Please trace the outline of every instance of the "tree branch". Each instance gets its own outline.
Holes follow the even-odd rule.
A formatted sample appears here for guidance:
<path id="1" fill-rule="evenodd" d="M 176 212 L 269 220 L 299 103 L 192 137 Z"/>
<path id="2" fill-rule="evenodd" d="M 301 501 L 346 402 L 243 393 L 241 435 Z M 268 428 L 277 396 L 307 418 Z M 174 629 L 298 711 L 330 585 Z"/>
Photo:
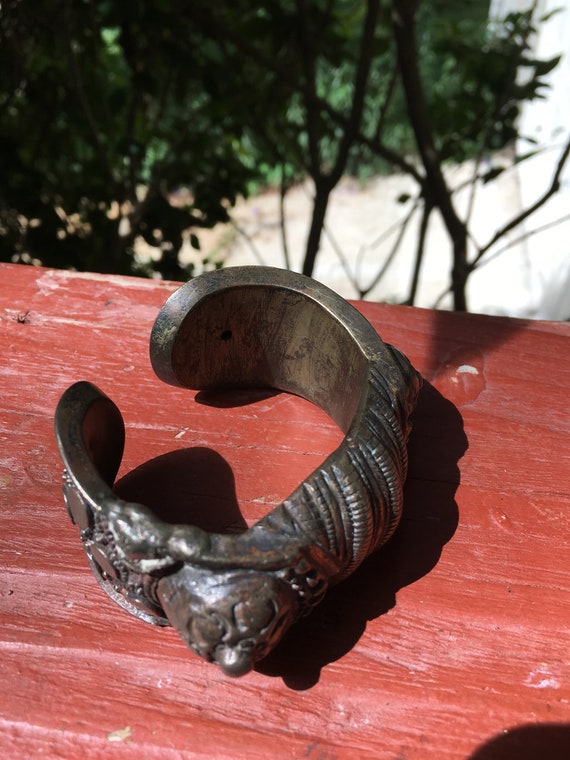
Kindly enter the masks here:
<path id="1" fill-rule="evenodd" d="M 529 207 L 518 214 L 496 232 L 487 244 L 480 248 L 475 258 L 469 265 L 470 272 L 474 269 L 480 260 L 493 245 L 501 238 L 519 225 L 547 202 L 560 188 L 560 179 L 562 172 L 570 154 L 570 136 L 559 158 L 556 169 L 549 187 L 537 201 Z"/>
<path id="2" fill-rule="evenodd" d="M 438 207 L 452 236 L 465 234 L 465 227 L 455 211 L 451 198 L 451 194 L 442 172 L 440 159 L 434 144 L 427 105 L 425 100 L 424 91 L 419 72 L 415 34 L 415 12 L 418 4 L 417 0 L 393 0 L 393 25 L 398 55 L 400 72 L 404 88 L 408 113 L 418 149 L 426 172 L 426 178 L 432 203 Z"/>
<path id="3" fill-rule="evenodd" d="M 316 179 L 321 176 L 321 166 L 319 145 L 320 141 L 320 110 L 315 105 L 317 97 L 316 84 L 316 56 L 314 44 L 314 33 L 308 27 L 308 17 L 305 0 L 297 0 L 297 17 L 300 30 L 300 43 L 304 72 L 303 100 L 305 108 L 311 176 Z"/>
<path id="4" fill-rule="evenodd" d="M 510 241 L 501 248 L 474 265 L 474 269 L 478 269 L 494 260 L 508 250 L 518 244 L 528 240 L 536 235 L 560 224 L 566 221 L 570 221 L 570 213 L 552 221 L 544 224 L 529 231 Z"/>
<path id="5" fill-rule="evenodd" d="M 333 170 L 329 175 L 331 181 L 334 185 L 339 181 L 346 167 L 349 152 L 360 131 L 365 96 L 373 55 L 375 33 L 379 10 L 379 0 L 369 0 L 362 31 L 359 55 L 355 77 L 351 111 L 344 129 Z"/>
<path id="6" fill-rule="evenodd" d="M 289 188 L 286 175 L 286 167 L 285 163 L 281 163 L 281 176 L 279 202 L 279 222 L 284 259 L 285 267 L 286 269 L 290 269 L 290 258 L 288 246 L 285 213 L 285 198 Z"/>
<path id="7" fill-rule="evenodd" d="M 415 15 L 418 5 L 418 0 L 393 0 L 393 26 L 398 54 L 399 67 L 405 94 L 408 113 L 426 175 L 423 192 L 426 204 L 437 207 L 440 211 L 453 245 L 452 283 L 454 298 L 454 308 L 459 311 L 467 311 L 465 287 L 469 271 L 467 267 L 467 239 L 466 226 L 456 213 L 453 203 L 452 194 L 444 178 L 440 159 L 434 143 L 424 91 L 419 72 L 415 28 Z"/>
<path id="8" fill-rule="evenodd" d="M 406 305 L 413 306 L 415 301 L 419 282 L 419 277 L 425 249 L 425 245 L 429 219 L 433 208 L 429 203 L 425 202 L 424 204 L 417 243 L 415 261 L 410 290 Z"/>
<path id="9" fill-rule="evenodd" d="M 359 296 L 361 299 L 367 296 L 380 281 L 391 264 L 400 247 L 407 228 L 418 206 L 419 198 L 415 203 L 403 221 L 392 227 L 384 234 L 386 235 L 396 227 L 398 230 L 398 234 L 390 252 L 370 284 L 365 289 L 359 288 Z M 377 245 L 380 239 L 379 237 L 374 245 Z"/>
<path id="10" fill-rule="evenodd" d="M 394 66 L 381 109 L 379 115 L 373 138 L 372 138 L 375 142 L 379 142 L 383 131 L 387 113 L 395 91 L 399 73 L 398 67 Z"/>
<path id="11" fill-rule="evenodd" d="M 90 105 L 87 99 L 80 71 L 77 62 L 77 57 L 73 48 L 73 42 L 71 36 L 71 22 L 68 15 L 70 10 L 68 6 L 66 9 L 66 19 L 65 27 L 67 52 L 75 91 L 84 114 L 96 150 L 99 155 L 111 181 L 115 184 L 116 180 L 111 163 L 99 135 L 99 131 Z"/>
<path id="12" fill-rule="evenodd" d="M 562 223 L 566 221 L 570 221 L 570 214 L 567 214 L 551 222 L 547 223 L 527 232 L 506 244 L 505 246 L 480 262 L 473 265 L 473 269 L 478 269 L 488 264 L 516 245 L 530 238 Z M 445 296 L 451 291 L 451 287 L 447 287 L 440 294 L 431 308 L 437 308 Z"/>

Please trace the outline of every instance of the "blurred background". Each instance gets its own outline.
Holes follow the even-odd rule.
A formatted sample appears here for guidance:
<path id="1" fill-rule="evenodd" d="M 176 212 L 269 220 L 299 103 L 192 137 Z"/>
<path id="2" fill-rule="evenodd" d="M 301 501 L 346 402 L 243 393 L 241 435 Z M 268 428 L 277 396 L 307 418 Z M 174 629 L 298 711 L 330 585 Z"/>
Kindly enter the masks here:
<path id="1" fill-rule="evenodd" d="M 570 319 L 570 0 L 259 0 L 192 0 L 43 0 L 0 1 L 0 261 L 181 280 L 217 267 L 256 263 L 291 268 L 315 277 L 347 297 L 513 316 L 565 320 Z"/>

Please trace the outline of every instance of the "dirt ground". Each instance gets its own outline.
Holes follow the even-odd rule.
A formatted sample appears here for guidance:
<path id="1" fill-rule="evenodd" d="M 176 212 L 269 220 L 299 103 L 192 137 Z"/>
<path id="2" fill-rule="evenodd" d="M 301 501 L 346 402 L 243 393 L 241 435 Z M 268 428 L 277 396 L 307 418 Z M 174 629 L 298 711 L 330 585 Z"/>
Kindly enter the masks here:
<path id="1" fill-rule="evenodd" d="M 384 266 L 396 239 L 399 223 L 411 208 L 411 202 L 400 204 L 396 202 L 397 197 L 412 190 L 413 186 L 407 178 L 395 175 L 375 179 L 363 184 L 351 178 L 342 179 L 331 195 L 314 276 L 347 298 L 359 298 L 363 290 L 367 290 Z M 250 199 L 240 200 L 231 213 L 232 223 L 199 233 L 202 251 L 198 254 L 185 248 L 185 255 L 200 268 L 203 255 L 211 256 L 213 261 L 223 261 L 224 266 L 259 264 L 282 267 L 286 266 L 281 227 L 279 191 L 269 190 Z M 285 200 L 286 237 L 290 268 L 300 272 L 311 216 L 312 184 L 308 181 L 291 189 Z M 407 298 L 413 262 L 413 242 L 418 220 L 412 219 L 409 231 L 400 250 L 377 285 L 365 296 L 369 299 L 399 302 Z M 428 288 L 434 301 L 445 288 L 446 278 L 443 272 L 440 281 Z"/>
<path id="2" fill-rule="evenodd" d="M 332 192 L 314 277 L 348 298 L 364 298 L 400 304 L 408 298 L 414 264 L 420 218 L 418 210 L 412 215 L 397 253 L 391 257 L 401 224 L 413 206 L 414 183 L 406 176 L 396 174 L 375 178 L 364 184 L 350 178 L 344 178 Z M 537 250 L 531 250 L 528 241 L 516 242 L 529 228 L 519 229 L 505 238 L 504 243 L 516 244 L 471 276 L 468 288 L 468 303 L 471 311 L 500 315 L 564 320 L 570 316 L 570 258 L 566 247 L 560 245 L 565 230 L 561 225 L 543 245 L 532 237 Z M 198 232 L 202 250 L 196 251 L 186 244 L 182 258 L 195 263 L 197 273 L 219 261 L 225 266 L 256 264 L 286 267 L 283 249 L 278 190 L 269 190 L 246 200 L 240 200 L 231 213 L 233 223 Z M 490 239 L 496 230 L 520 210 L 519 174 L 508 170 L 495 181 L 476 188 L 471 227 L 480 244 Z M 434 212 L 429 225 L 427 243 L 415 306 L 451 308 L 451 297 L 446 292 L 449 286 L 451 266 L 451 246 L 441 219 Z M 312 187 L 309 181 L 290 189 L 285 202 L 286 237 L 291 269 L 300 272 L 311 213 Z M 454 186 L 468 185 L 474 167 L 469 163 L 448 170 L 448 181 Z M 464 215 L 471 199 L 467 187 L 455 195 L 456 208 Z M 397 201 L 404 194 L 411 198 L 403 203 Z"/>

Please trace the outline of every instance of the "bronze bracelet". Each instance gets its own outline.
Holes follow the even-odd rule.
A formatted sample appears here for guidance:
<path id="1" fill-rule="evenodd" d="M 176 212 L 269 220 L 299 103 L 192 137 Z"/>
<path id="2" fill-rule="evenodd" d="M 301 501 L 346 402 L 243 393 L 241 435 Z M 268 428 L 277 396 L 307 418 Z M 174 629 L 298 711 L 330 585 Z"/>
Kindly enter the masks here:
<path id="1" fill-rule="evenodd" d="M 346 434 L 340 446 L 281 504 L 240 535 L 209 533 L 193 525 L 164 523 L 145 506 L 121 500 L 111 491 L 123 454 L 124 423 L 115 403 L 88 382 L 78 382 L 65 391 L 57 407 L 55 419 L 56 438 L 65 467 L 64 496 L 72 521 L 78 525 L 89 562 L 104 590 L 127 611 L 148 622 L 173 626 L 194 651 L 232 676 L 246 673 L 275 646 L 288 628 L 322 599 L 328 587 L 349 575 L 393 533 L 400 519 L 407 466 L 406 444 L 421 377 L 398 350 L 383 342 L 366 319 L 340 296 L 308 277 L 277 269 L 261 267 L 235 267 L 207 273 L 185 284 L 169 298 L 157 317 L 150 338 L 150 358 L 157 376 L 169 384 L 200 390 L 239 388 L 271 388 L 302 396 L 325 410 Z"/>

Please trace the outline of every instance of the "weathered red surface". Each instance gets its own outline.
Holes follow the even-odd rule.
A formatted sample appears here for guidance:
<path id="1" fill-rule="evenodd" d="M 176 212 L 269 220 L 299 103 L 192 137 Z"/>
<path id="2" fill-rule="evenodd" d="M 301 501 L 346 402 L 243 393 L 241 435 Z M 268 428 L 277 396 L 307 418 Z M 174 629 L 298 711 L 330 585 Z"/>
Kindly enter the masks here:
<path id="1" fill-rule="evenodd" d="M 61 499 L 60 466 L 52 431 L 54 408 L 63 389 L 80 378 L 95 382 L 123 410 L 128 441 L 120 476 L 152 460 L 120 483 L 122 494 L 156 506 L 167 492 L 172 515 L 177 516 L 188 498 L 194 511 L 206 510 L 212 528 L 240 519 L 255 520 L 290 492 L 338 443 L 341 435 L 326 415 L 302 400 L 282 394 L 221 398 L 222 408 L 194 402 L 192 393 L 163 386 L 152 374 L 147 354 L 150 327 L 173 284 L 0 265 L 0 756 L 64 758 L 373 758 L 569 759 L 570 755 L 570 494 L 569 430 L 570 326 L 455 314 L 363 303 L 358 305 L 384 338 L 401 348 L 428 380 L 414 419 L 404 521 L 392 541 L 330 595 L 318 610 L 292 630 L 274 654 L 247 677 L 233 681 L 189 652 L 171 629 L 158 630 L 127 615 L 102 593 L 87 567 L 76 530 L 69 521 Z"/>

